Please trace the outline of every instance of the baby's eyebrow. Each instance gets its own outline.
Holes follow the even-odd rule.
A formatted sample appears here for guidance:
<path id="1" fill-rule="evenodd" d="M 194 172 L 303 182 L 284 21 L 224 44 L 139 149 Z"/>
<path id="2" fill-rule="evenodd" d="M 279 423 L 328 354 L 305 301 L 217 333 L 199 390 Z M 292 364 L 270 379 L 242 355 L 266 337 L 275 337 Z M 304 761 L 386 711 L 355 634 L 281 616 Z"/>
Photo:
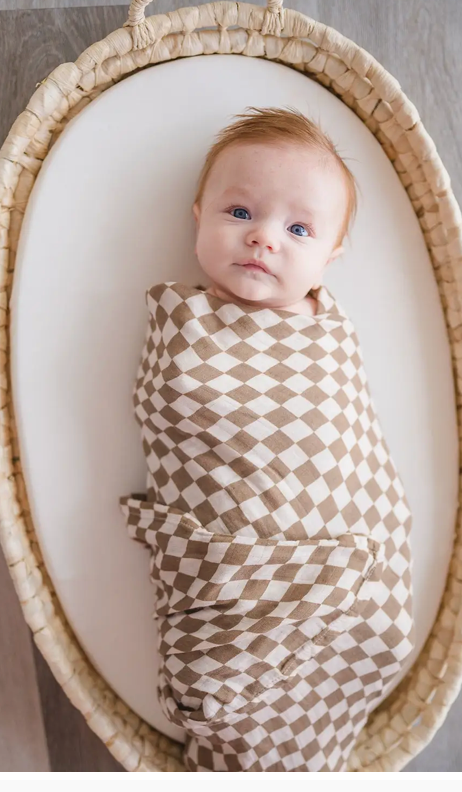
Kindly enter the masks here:
<path id="1" fill-rule="evenodd" d="M 251 197 L 251 192 L 244 187 L 240 187 L 236 186 L 237 187 L 230 187 L 225 190 L 223 194 L 223 196 L 225 196 L 229 194 L 236 194 L 243 195 L 249 197 Z"/>
<path id="2" fill-rule="evenodd" d="M 250 198 L 254 197 L 252 191 L 244 187 L 238 186 L 229 187 L 221 194 L 223 198 L 224 197 L 230 194 L 237 196 L 244 196 Z M 301 211 L 313 215 L 317 213 L 315 209 L 310 209 L 309 207 L 297 206 L 294 204 L 292 208 L 296 211 Z"/>
<path id="3" fill-rule="evenodd" d="M 312 220 L 317 219 L 319 220 L 319 212 L 307 206 L 297 206 L 293 205 L 292 211 L 300 216 L 300 217 L 305 216 Z M 222 193 L 222 197 L 232 194 L 237 197 L 240 196 L 250 198 L 252 197 L 252 193 L 247 188 L 239 186 L 230 186 Z"/>

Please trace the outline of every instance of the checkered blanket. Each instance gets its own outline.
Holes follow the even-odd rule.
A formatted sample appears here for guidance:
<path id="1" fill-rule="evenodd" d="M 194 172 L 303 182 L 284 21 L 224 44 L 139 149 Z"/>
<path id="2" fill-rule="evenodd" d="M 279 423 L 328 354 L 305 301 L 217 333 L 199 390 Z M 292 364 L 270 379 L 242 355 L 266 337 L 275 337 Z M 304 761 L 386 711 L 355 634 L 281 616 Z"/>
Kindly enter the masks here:
<path id="1" fill-rule="evenodd" d="M 156 587 L 155 617 L 158 621 L 161 663 L 158 692 L 166 717 L 185 730 L 184 762 L 190 771 L 344 771 L 352 747 L 371 710 L 394 681 L 413 645 L 409 541 L 411 514 L 371 401 L 358 340 L 351 323 L 325 286 L 316 291 L 319 306 L 314 318 L 285 311 L 230 303 L 178 282 L 155 285 L 147 293 L 149 324 L 134 392 L 135 414 L 140 425 L 148 468 L 147 493 L 120 498 L 130 536 L 151 548 L 151 579 Z"/>

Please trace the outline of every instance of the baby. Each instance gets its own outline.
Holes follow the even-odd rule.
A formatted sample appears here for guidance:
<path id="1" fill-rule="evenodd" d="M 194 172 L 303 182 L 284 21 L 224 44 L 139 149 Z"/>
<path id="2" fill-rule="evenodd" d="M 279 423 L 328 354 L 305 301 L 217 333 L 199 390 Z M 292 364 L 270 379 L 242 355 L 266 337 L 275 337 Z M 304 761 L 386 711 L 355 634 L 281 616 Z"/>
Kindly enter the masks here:
<path id="1" fill-rule="evenodd" d="M 133 495 L 120 499 L 130 536 L 151 548 L 151 578 L 157 589 L 155 613 L 159 629 L 159 699 L 165 715 L 185 732 L 184 763 L 191 771 L 341 771 L 371 710 L 389 690 L 413 646 L 409 535 L 411 517 L 403 488 L 381 431 L 367 383 L 359 343 L 352 323 L 321 281 L 327 265 L 343 252 L 342 244 L 356 210 L 356 182 L 327 137 L 308 119 L 293 109 L 253 109 L 221 133 L 206 158 L 193 208 L 197 226 L 196 255 L 210 283 L 206 290 L 173 281 L 157 284 L 146 293 L 149 323 L 134 392 L 135 415 L 141 427 L 148 468 L 146 497 Z"/>
<path id="2" fill-rule="evenodd" d="M 314 291 L 320 287 L 325 266 L 343 253 L 342 242 L 356 211 L 356 187 L 353 175 L 336 152 L 333 144 L 315 124 L 295 110 L 253 108 L 254 114 L 237 116 L 243 119 L 222 131 L 208 155 L 201 175 L 193 209 L 197 225 L 196 253 L 201 267 L 213 282 L 207 292 L 226 300 L 279 309 L 314 316 L 318 305 Z"/>

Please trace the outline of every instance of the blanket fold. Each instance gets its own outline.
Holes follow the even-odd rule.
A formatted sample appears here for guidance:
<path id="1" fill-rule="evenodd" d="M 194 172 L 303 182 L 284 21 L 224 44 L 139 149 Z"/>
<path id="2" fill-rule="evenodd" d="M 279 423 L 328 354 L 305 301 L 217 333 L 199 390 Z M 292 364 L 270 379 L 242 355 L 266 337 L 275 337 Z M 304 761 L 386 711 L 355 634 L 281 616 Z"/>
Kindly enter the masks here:
<path id="1" fill-rule="evenodd" d="M 147 294 L 150 319 L 134 391 L 135 415 L 140 425 L 148 467 L 147 492 L 120 499 L 130 537 L 150 547 L 161 660 L 158 693 L 166 717 L 186 731 L 185 765 L 191 771 L 281 771 L 341 770 L 371 709 L 395 679 L 411 649 L 413 638 L 409 537 L 411 517 L 400 479 L 391 459 L 372 404 L 356 334 L 349 320 L 324 286 L 316 292 L 319 307 L 315 317 L 300 316 L 284 311 L 232 304 L 182 284 L 171 282 L 154 286 Z"/>
<path id="2" fill-rule="evenodd" d="M 214 722 L 256 700 L 266 690 L 286 680 L 341 632 L 354 626 L 370 599 L 372 583 L 380 579 L 379 571 L 383 562 L 383 546 L 365 536 L 344 535 L 336 539 L 287 541 L 213 534 L 203 529 L 197 520 L 145 501 L 125 497 L 122 504 L 130 535 L 151 545 L 154 551 L 151 578 L 160 590 L 154 612 L 162 618 L 161 636 L 164 661 L 163 673 L 177 704 L 167 714 L 177 725 L 184 726 L 186 708 L 193 722 Z M 201 704 L 196 710 L 191 707 L 193 697 Z M 181 667 L 181 685 L 175 684 Z"/>

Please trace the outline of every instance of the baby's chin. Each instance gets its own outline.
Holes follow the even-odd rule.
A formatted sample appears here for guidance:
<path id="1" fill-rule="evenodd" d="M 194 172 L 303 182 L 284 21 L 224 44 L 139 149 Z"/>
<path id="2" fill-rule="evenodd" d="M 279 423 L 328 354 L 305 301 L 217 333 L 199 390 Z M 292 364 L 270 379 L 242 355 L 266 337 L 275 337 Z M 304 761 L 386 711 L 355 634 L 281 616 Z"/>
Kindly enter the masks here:
<path id="1" fill-rule="evenodd" d="M 237 273 L 224 284 L 228 290 L 236 296 L 246 300 L 258 302 L 268 300 L 273 300 L 279 296 L 276 279 L 269 275 L 265 274 L 260 275 L 257 273 L 243 272 Z"/>

